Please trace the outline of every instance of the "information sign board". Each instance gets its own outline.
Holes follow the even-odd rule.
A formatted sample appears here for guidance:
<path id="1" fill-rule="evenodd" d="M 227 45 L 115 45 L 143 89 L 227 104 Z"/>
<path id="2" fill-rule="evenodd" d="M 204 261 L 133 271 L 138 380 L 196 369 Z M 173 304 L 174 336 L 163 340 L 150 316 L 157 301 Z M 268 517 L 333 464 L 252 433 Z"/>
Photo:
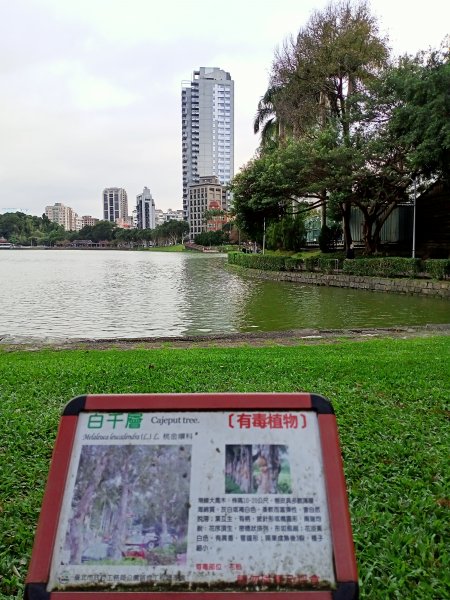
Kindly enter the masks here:
<path id="1" fill-rule="evenodd" d="M 148 394 L 140 395 L 106 395 L 78 397 L 69 403 L 61 419 L 26 585 L 26 599 L 78 600 L 97 597 L 130 598 L 176 598 L 199 593 L 212 599 L 230 593 L 237 599 L 253 593 L 268 599 L 289 592 L 289 597 L 319 600 L 357 598 L 357 573 L 335 417 L 329 402 L 320 396 L 305 394 Z"/>

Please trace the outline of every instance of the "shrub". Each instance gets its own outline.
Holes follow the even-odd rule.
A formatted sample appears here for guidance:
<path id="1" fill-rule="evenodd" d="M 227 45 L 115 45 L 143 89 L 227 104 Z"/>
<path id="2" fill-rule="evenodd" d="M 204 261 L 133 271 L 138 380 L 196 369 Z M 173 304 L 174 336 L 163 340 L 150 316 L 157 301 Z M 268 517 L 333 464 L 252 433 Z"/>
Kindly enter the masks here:
<path id="1" fill-rule="evenodd" d="M 304 259 L 270 255 L 238 253 L 234 252 L 228 254 L 228 263 L 248 268 L 277 271 L 316 271 L 326 273 L 333 273 L 339 265 L 339 259 L 318 256 Z"/>
<path id="2" fill-rule="evenodd" d="M 319 271 L 325 273 L 329 274 L 333 273 L 337 269 L 339 269 L 340 263 L 339 259 L 324 257 L 318 257 L 317 263 Z"/>
<path id="3" fill-rule="evenodd" d="M 350 275 L 384 277 L 412 277 L 417 276 L 421 269 L 421 260 L 419 259 L 396 257 L 389 257 L 385 258 L 372 258 L 352 260 L 344 260 L 343 272 Z"/>
<path id="4" fill-rule="evenodd" d="M 285 260 L 285 270 L 288 271 L 297 271 L 304 270 L 305 268 L 305 263 L 303 259 L 301 258 L 296 258 L 286 257 Z"/>
<path id="5" fill-rule="evenodd" d="M 434 279 L 441 280 L 450 275 L 450 259 L 431 259 L 423 261 L 424 271 Z"/>
<path id="6" fill-rule="evenodd" d="M 320 232 L 318 240 L 320 249 L 322 252 L 327 253 L 335 249 L 336 249 L 338 242 L 342 236 L 342 228 L 340 224 L 335 223 L 330 226 L 323 225 Z"/>
<path id="7" fill-rule="evenodd" d="M 236 253 L 228 253 L 228 262 L 231 264 L 238 265 L 243 267 L 256 269 L 278 271 L 283 271 L 286 269 L 285 264 L 286 257 L 282 256 L 275 256 L 271 255 Z"/>

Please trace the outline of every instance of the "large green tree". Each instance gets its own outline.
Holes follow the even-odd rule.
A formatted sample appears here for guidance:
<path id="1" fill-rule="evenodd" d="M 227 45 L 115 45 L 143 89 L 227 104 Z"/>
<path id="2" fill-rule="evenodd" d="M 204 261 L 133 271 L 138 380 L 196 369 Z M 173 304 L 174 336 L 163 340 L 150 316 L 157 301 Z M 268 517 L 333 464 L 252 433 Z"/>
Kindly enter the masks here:
<path id="1" fill-rule="evenodd" d="M 408 167 L 413 177 L 425 179 L 440 179 L 450 186 L 450 53 L 447 40 L 447 47 L 443 44 L 442 50 L 420 53 L 415 57 L 403 57 L 394 68 L 387 71 L 381 83 L 385 96 L 392 99 L 393 108 L 389 124 L 391 135 L 404 147 L 407 154 Z"/>
<path id="2" fill-rule="evenodd" d="M 261 116 L 265 118 L 270 108 L 278 121 L 283 124 L 283 130 L 296 139 L 306 137 L 310 139 L 332 124 L 339 129 L 339 144 L 349 146 L 359 113 L 358 106 L 355 99 L 386 63 L 389 55 L 387 42 L 379 33 L 377 21 L 371 13 L 367 2 L 353 3 L 345 1 L 328 5 L 324 10 L 314 12 L 305 27 L 301 28 L 296 38 L 289 39 L 276 54 L 272 67 L 268 104 L 261 100 Z M 350 225 L 350 200 L 341 188 L 339 205 L 344 224 L 346 244 L 351 244 Z M 330 190 L 323 188 L 320 193 L 323 207 L 323 223 L 325 223 L 325 200 Z"/>
<path id="3" fill-rule="evenodd" d="M 354 119 L 351 100 L 353 95 L 361 91 L 369 81 L 373 79 L 387 62 L 389 51 L 386 40 L 380 35 L 377 20 L 371 13 L 368 2 L 353 3 L 348 0 L 330 4 L 322 10 L 314 12 L 305 26 L 301 28 L 296 38 L 289 39 L 276 54 L 272 67 L 271 86 L 278 91 L 273 99 L 275 112 L 283 122 L 289 124 L 295 136 L 310 135 L 315 128 L 322 128 L 330 119 L 339 122 L 344 140 L 350 136 Z"/>
<path id="4" fill-rule="evenodd" d="M 0 236 L 3 236 L 12 243 L 17 244 L 29 245 L 38 243 L 50 245 L 59 239 L 63 239 L 64 235 L 64 231 L 63 227 L 55 223 L 51 222 L 45 214 L 40 217 L 33 215 L 29 215 L 18 211 L 14 213 L 5 213 L 0 215 Z"/>
<path id="5" fill-rule="evenodd" d="M 352 242 L 350 227 L 351 207 L 357 207 L 364 215 L 363 237 L 367 254 L 378 252 L 382 226 L 398 204 L 411 198 L 414 181 L 426 185 L 438 178 L 449 182 L 450 114 L 450 77 L 448 49 L 413 58 L 407 57 L 395 62 L 390 60 L 387 42 L 379 33 L 377 23 L 365 1 L 355 4 L 344 1 L 315 12 L 296 38 L 287 41 L 275 56 L 269 90 L 259 103 L 255 131 L 269 125 L 269 144 L 262 135 L 259 153 L 233 180 L 234 208 L 238 225 L 255 239 L 260 239 L 263 220 L 283 220 L 303 198 L 316 198 L 314 207 L 327 205 L 330 217 L 343 221 L 346 247 Z M 283 134 L 275 136 L 273 126 L 283 124 Z"/>

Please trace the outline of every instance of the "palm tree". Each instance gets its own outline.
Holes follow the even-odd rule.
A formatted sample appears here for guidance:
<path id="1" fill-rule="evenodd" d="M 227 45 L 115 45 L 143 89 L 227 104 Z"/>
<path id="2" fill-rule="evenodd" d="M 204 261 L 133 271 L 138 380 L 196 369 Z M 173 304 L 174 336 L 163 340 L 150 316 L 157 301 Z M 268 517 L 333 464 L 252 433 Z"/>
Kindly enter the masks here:
<path id="1" fill-rule="evenodd" d="M 254 134 L 261 133 L 261 146 L 265 147 L 272 144 L 277 144 L 278 140 L 284 136 L 284 128 L 282 122 L 277 114 L 276 107 L 276 97 L 280 90 L 274 86 L 270 86 L 258 103 L 257 112 L 254 121 Z"/>

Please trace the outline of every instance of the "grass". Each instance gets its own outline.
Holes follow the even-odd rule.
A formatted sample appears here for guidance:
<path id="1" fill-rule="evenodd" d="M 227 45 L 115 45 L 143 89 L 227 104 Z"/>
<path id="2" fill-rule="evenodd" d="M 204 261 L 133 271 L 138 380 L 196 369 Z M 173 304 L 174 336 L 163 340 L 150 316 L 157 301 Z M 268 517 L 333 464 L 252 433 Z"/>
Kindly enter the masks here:
<path id="1" fill-rule="evenodd" d="M 449 517 L 450 501 L 448 451 L 450 444 L 449 411 L 450 337 L 438 336 L 433 338 L 339 341 L 334 344 L 302 345 L 290 347 L 179 349 L 139 350 L 0 352 L 0 599 L 21 598 L 44 487 L 61 410 L 70 398 L 84 393 L 309 391 L 324 395 L 332 401 L 338 420 L 359 570 L 362 599 L 442 600 L 450 596 Z"/>
<path id="2" fill-rule="evenodd" d="M 164 246 L 150 246 L 143 248 L 139 248 L 137 249 L 141 251 L 162 252 L 181 252 L 186 251 L 185 247 L 181 244 L 176 244 L 178 245 Z"/>

